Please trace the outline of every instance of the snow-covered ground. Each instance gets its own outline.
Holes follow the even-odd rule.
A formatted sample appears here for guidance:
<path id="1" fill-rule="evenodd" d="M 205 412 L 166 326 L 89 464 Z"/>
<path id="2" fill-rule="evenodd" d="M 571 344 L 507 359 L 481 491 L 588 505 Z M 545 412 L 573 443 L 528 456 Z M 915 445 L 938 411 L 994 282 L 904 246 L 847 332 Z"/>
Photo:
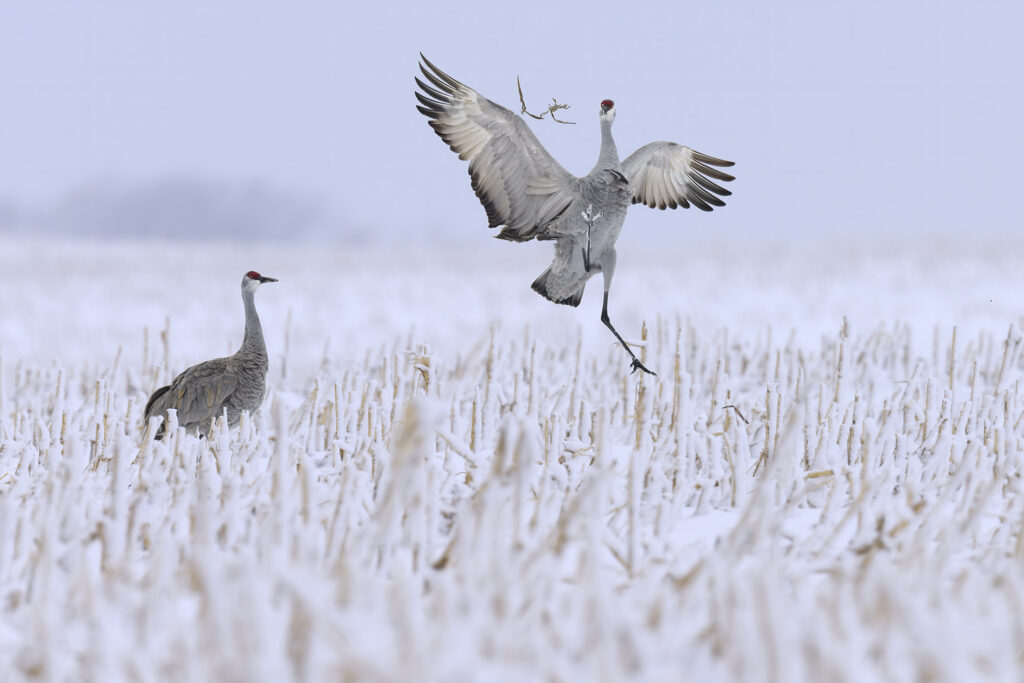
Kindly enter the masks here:
<path id="1" fill-rule="evenodd" d="M 641 355 L 658 376 L 629 375 L 627 356 L 600 322 L 600 279 L 592 282 L 579 310 L 550 304 L 528 289 L 550 247 L 486 241 L 466 250 L 420 247 L 343 250 L 221 246 L 95 245 L 19 242 L 0 246 L 0 679 L 71 681 L 622 681 L 1020 680 L 1024 675 L 1024 371 L 1022 243 L 859 242 L 853 239 L 785 247 L 722 240 L 675 248 L 621 250 L 611 301 L 611 318 L 627 340 L 647 338 Z M 239 280 L 250 268 L 281 279 L 256 296 L 271 356 L 268 399 L 253 420 L 203 441 L 179 433 L 160 444 L 142 440 L 140 419 L 148 393 L 191 363 L 234 351 L 242 335 Z"/>

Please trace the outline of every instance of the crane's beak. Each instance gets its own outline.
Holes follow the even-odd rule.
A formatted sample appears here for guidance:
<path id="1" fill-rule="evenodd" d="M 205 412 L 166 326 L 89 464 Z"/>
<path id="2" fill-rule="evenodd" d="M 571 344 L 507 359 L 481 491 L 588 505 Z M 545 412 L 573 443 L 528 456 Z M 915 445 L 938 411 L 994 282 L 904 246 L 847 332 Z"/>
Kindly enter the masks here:
<path id="1" fill-rule="evenodd" d="M 279 281 L 278 280 L 274 278 L 262 276 L 258 278 L 260 283 L 275 282 Z"/>

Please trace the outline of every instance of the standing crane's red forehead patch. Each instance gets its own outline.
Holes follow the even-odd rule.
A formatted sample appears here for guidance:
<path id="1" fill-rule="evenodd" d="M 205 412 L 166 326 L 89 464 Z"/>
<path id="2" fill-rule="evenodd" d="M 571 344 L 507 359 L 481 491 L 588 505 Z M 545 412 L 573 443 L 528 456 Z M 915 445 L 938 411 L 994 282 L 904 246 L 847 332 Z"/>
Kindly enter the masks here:
<path id="1" fill-rule="evenodd" d="M 605 108 L 609 108 L 609 109 L 614 107 L 614 103 L 611 99 L 606 99 L 601 102 L 601 106 Z"/>
<path id="2" fill-rule="evenodd" d="M 250 279 L 251 279 L 255 280 L 260 278 L 261 276 L 258 272 L 254 271 L 250 271 L 245 275 Z"/>

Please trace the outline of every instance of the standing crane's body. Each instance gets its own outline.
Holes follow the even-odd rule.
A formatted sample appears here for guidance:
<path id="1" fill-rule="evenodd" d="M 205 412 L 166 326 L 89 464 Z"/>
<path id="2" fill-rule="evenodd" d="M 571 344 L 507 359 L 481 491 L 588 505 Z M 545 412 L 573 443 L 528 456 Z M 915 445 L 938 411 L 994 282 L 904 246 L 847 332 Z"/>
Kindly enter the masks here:
<path id="1" fill-rule="evenodd" d="M 714 166 L 733 166 L 732 162 L 711 157 L 672 142 L 656 142 L 645 145 L 621 162 L 610 130 L 615 116 L 614 101 L 603 100 L 600 109 L 601 145 L 598 161 L 587 177 L 574 177 L 553 159 L 519 117 L 438 69 L 422 55 L 421 71 L 430 84 L 416 78 L 418 110 L 430 119 L 430 125 L 460 158 L 468 161 L 473 188 L 487 212 L 490 227 L 504 226 L 497 237 L 513 241 L 556 240 L 555 257 L 551 265 L 532 284 L 533 289 L 555 303 L 578 306 L 588 279 L 599 271 L 603 274 L 604 292 L 601 319 L 632 357 L 632 368 L 648 371 L 612 325 L 608 313 L 608 296 L 616 262 L 615 245 L 631 203 L 642 203 L 659 209 L 695 206 L 706 211 L 725 204 L 719 197 L 732 194 L 711 180 L 730 181 L 735 179 Z"/>
<path id="2" fill-rule="evenodd" d="M 213 419 L 226 415 L 228 426 L 233 427 L 237 425 L 243 412 L 253 413 L 262 403 L 265 393 L 265 380 L 269 364 L 262 328 L 254 303 L 255 290 L 263 283 L 277 281 L 250 270 L 242 279 L 242 294 L 245 316 L 245 333 L 241 347 L 234 355 L 204 362 L 191 367 L 179 374 L 169 385 L 157 389 L 148 400 L 144 412 L 146 424 L 154 416 L 164 417 L 169 409 L 176 409 L 178 424 L 192 433 L 207 436 Z M 166 421 L 161 423 L 154 437 L 159 440 L 164 436 Z"/>

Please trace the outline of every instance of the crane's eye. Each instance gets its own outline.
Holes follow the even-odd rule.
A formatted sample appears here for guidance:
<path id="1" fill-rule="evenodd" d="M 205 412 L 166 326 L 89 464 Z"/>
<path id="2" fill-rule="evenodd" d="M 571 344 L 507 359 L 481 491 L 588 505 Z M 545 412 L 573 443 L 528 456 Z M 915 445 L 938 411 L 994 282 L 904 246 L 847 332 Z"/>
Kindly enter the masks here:
<path id="1" fill-rule="evenodd" d="M 255 271 L 249 271 L 246 276 L 250 279 L 256 280 L 260 278 L 261 277 L 259 273 Z"/>

